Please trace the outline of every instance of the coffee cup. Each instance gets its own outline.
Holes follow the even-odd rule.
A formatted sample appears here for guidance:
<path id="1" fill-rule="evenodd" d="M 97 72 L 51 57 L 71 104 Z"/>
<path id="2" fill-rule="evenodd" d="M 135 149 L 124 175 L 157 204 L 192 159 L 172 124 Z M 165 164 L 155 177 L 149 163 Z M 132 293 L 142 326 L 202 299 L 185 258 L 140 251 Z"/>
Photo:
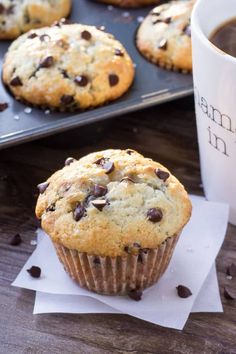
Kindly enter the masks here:
<path id="1" fill-rule="evenodd" d="M 191 20 L 191 24 L 193 55 L 193 72 L 195 104 L 197 126 L 202 179 L 205 195 L 208 200 L 222 202 L 229 204 L 230 208 L 230 212 L 229 221 L 236 226 L 236 57 L 231 56 L 214 46 L 209 39 L 211 35 L 218 27 L 236 16 L 236 0 L 198 0 L 194 7 Z"/>

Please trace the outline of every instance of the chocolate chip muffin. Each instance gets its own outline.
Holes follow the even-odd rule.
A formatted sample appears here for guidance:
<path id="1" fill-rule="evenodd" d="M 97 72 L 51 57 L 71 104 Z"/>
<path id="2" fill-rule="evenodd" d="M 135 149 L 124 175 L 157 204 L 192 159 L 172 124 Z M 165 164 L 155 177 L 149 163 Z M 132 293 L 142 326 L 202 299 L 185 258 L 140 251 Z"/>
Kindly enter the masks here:
<path id="1" fill-rule="evenodd" d="M 28 30 L 45 26 L 50 25 L 55 21 L 67 16 L 69 14 L 71 7 L 71 0 L 4 0 L 0 0 L 0 39 L 14 39 L 23 33 L 27 32 Z"/>
<path id="2" fill-rule="evenodd" d="M 45 182 L 38 186 L 40 193 L 36 208 L 36 216 L 41 219 L 42 227 L 48 234 L 53 242 L 60 260 L 71 277 L 83 287 L 102 294 L 125 294 L 148 287 L 157 281 L 167 267 L 176 243 L 181 232 L 191 215 L 191 204 L 184 188 L 176 178 L 164 167 L 132 150 L 107 150 L 89 154 L 79 160 L 68 158 L 65 163 L 65 167 L 54 174 Z"/>
<path id="3" fill-rule="evenodd" d="M 152 10 L 144 20 L 140 26 L 137 33 L 137 46 L 141 53 L 150 61 L 166 69 L 185 72 L 191 72 L 192 68 L 191 40 L 190 19 L 195 0 L 182 0 L 180 1 L 175 1 L 158 6 Z"/>
<path id="4" fill-rule="evenodd" d="M 139 7 L 143 6 L 154 5 L 160 3 L 160 0 L 98 0 L 98 1 L 109 4 L 122 7 L 129 7 L 127 8 L 135 7 Z"/>
<path id="5" fill-rule="evenodd" d="M 62 111 L 73 111 L 98 106 L 116 99 L 129 89 L 134 77 L 134 67 L 131 59 L 122 45 L 111 35 L 95 27 L 78 24 L 68 24 L 61 22 L 49 27 L 35 30 L 23 35 L 13 42 L 6 55 L 3 67 L 3 81 L 18 100 L 44 108 L 56 109 Z"/>

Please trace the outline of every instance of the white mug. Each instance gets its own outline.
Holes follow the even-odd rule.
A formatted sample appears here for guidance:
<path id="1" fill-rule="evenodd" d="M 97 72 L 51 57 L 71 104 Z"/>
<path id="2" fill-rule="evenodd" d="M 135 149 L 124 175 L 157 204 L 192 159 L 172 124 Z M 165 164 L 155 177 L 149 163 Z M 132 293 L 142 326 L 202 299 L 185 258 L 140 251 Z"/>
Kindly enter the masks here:
<path id="1" fill-rule="evenodd" d="M 206 198 L 212 201 L 217 201 L 229 204 L 230 208 L 230 212 L 229 221 L 236 226 L 236 58 L 229 55 L 214 46 L 208 39 L 211 34 L 222 24 L 231 19 L 236 18 L 236 0 L 198 0 L 192 13 L 191 24 L 193 55 L 193 70 L 195 103 L 202 178 Z"/>

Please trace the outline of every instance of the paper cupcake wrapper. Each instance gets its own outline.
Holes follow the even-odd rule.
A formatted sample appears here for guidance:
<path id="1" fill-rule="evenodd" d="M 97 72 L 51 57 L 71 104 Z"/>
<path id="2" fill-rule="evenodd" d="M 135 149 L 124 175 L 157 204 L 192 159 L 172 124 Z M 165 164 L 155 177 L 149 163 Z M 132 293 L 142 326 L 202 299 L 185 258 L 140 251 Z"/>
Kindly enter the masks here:
<path id="1" fill-rule="evenodd" d="M 190 74 L 192 73 L 192 69 L 182 68 L 174 65 L 174 64 L 163 61 L 158 60 L 155 56 L 150 54 L 147 50 L 140 50 L 138 46 L 139 45 L 136 45 L 140 53 L 144 58 L 160 67 L 169 71 L 179 72 L 185 74 Z"/>
<path id="2" fill-rule="evenodd" d="M 68 113 L 83 112 L 92 108 L 94 107 L 88 107 L 87 109 L 83 109 L 79 108 L 79 106 L 75 104 L 67 105 L 69 106 L 54 107 L 49 105 L 45 105 L 35 104 L 32 102 L 30 102 L 22 98 L 17 98 L 14 94 L 9 85 L 5 83 L 5 86 L 10 95 L 19 102 L 27 106 L 28 107 L 39 109 L 43 111 L 50 111 L 51 113 L 55 113 L 59 112 L 64 113 Z"/>
<path id="3" fill-rule="evenodd" d="M 169 263 L 180 234 L 169 238 L 157 248 L 153 249 L 142 249 L 138 255 L 127 254 L 127 256 L 105 257 L 90 255 L 84 252 L 79 252 L 75 250 L 71 250 L 57 243 L 54 244 L 57 254 L 67 273 L 82 287 L 97 293 L 109 295 L 126 295 L 130 290 L 137 289 L 142 290 L 156 283 L 165 271 Z"/>
<path id="4" fill-rule="evenodd" d="M 104 106 L 108 105 L 114 101 L 115 101 L 126 93 L 126 91 L 124 92 L 118 97 L 114 99 L 106 100 L 105 102 L 92 106 L 92 105 L 86 108 L 80 108 L 79 103 L 80 102 L 75 102 L 69 105 L 67 105 L 63 106 L 63 105 L 55 107 L 49 105 L 45 105 L 35 104 L 26 100 L 22 98 L 16 97 L 11 88 L 7 83 L 3 82 L 6 89 L 11 96 L 19 102 L 27 106 L 28 107 L 39 109 L 43 111 L 50 111 L 50 113 L 58 113 L 56 112 L 65 113 L 80 113 L 84 112 Z M 133 84 L 131 83 L 130 87 Z M 128 87 L 127 90 L 129 89 Z"/>

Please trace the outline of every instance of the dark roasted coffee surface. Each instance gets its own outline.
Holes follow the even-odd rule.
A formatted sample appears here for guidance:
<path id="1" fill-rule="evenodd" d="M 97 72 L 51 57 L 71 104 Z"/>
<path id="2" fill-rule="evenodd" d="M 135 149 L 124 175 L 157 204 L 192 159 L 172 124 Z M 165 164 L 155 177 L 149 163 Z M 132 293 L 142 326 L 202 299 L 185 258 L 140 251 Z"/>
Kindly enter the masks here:
<path id="1" fill-rule="evenodd" d="M 236 57 L 236 17 L 223 24 L 214 31 L 210 37 L 210 41 L 217 47 L 226 53 L 234 57 Z"/>

